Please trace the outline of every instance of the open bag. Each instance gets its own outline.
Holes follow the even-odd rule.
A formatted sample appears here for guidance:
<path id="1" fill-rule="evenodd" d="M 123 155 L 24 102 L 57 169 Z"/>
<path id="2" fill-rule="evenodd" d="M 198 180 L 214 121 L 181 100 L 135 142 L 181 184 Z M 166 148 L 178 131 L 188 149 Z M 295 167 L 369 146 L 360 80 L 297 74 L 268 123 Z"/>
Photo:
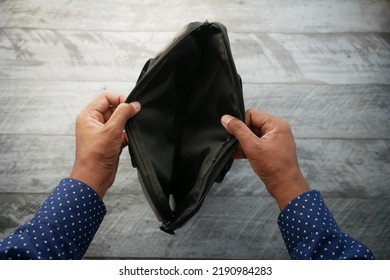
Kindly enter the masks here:
<path id="1" fill-rule="evenodd" d="M 135 87 L 125 102 L 139 101 L 143 109 L 134 117 L 128 120 L 125 127 L 133 166 L 137 168 L 139 180 L 149 204 L 162 224 L 161 229 L 171 234 L 191 218 L 199 209 L 214 182 L 221 182 L 233 163 L 231 157 L 238 144 L 237 140 L 227 132 L 221 124 L 220 119 L 226 113 L 243 120 L 245 115 L 241 78 L 237 73 L 230 49 L 230 45 L 226 28 L 221 23 L 195 22 L 189 24 L 164 50 L 145 64 Z"/>

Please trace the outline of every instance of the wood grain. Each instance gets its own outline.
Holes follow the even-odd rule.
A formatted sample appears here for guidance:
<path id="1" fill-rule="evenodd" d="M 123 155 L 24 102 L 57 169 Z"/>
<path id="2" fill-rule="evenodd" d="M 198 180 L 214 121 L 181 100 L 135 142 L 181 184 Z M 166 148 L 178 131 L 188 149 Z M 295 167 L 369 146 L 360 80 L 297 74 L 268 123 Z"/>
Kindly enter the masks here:
<path id="1" fill-rule="evenodd" d="M 123 215 L 114 213 L 106 219 L 97 237 L 87 253 L 87 257 L 113 256 L 117 257 L 130 256 L 145 258 L 187 258 L 248 259 L 288 259 L 287 251 L 283 247 L 279 231 L 275 221 L 279 212 L 272 199 L 255 197 L 225 198 L 210 197 L 206 202 L 200 213 L 174 236 L 164 236 L 155 228 L 156 224 L 149 220 L 137 224 L 139 214 L 136 210 L 136 216 L 134 220 L 127 214 L 132 211 L 126 211 Z M 390 221 L 387 214 L 390 210 L 388 199 L 374 199 L 325 198 L 341 229 L 345 231 L 355 238 L 363 242 L 373 250 L 377 258 L 386 259 L 390 257 L 388 243 L 390 239 Z M 108 233 L 124 226 L 123 235 L 117 234 L 123 238 L 120 246 L 113 246 L 107 237 Z M 112 199 L 115 209 L 119 208 L 121 204 Z M 125 201 L 126 206 L 132 201 Z M 141 257 L 135 252 L 141 252 Z"/>
<path id="2" fill-rule="evenodd" d="M 295 137 L 302 138 L 325 138 L 386 139 L 390 139 L 390 87 L 378 85 L 270 85 L 244 84 L 244 97 L 246 108 L 255 108 L 283 118 L 290 122 Z"/>
<path id="3" fill-rule="evenodd" d="M 199 213 L 173 236 L 161 232 L 158 228 L 159 224 L 142 196 L 124 195 L 111 195 L 106 196 L 105 201 L 108 213 L 103 223 L 85 256 L 87 258 L 158 258 L 213 259 L 289 259 L 288 255 L 283 243 L 276 221 L 279 211 L 271 198 L 251 196 L 241 197 L 208 197 Z M 390 257 L 388 246 L 390 239 L 390 221 L 388 215 L 390 208 L 389 199 L 325 198 L 341 229 L 370 247 L 378 259 L 386 259 Z M 0 224 L 0 238 L 11 232 L 20 222 L 29 220 L 33 214 L 47 196 L 42 194 L 8 194 L 0 196 L 0 220 L 8 222 Z"/>
<path id="4" fill-rule="evenodd" d="M 298 158 L 301 169 L 311 188 L 319 190 L 329 197 L 358 198 L 390 198 L 390 191 L 389 187 L 390 177 L 388 170 L 390 170 L 390 142 L 387 140 L 378 140 L 306 139 L 296 139 Z M 267 192 L 263 187 L 263 183 L 257 178 L 246 160 L 237 160 L 222 184 L 216 184 L 211 190 L 210 195 L 217 196 L 243 196 L 260 195 L 267 196 Z"/>
<path id="5" fill-rule="evenodd" d="M 293 83 L 316 84 L 320 83 L 341 84 L 390 84 L 390 36 L 384 33 L 278 34 L 234 33 L 230 35 L 232 48 L 238 71 L 243 79 L 244 83 Z M 1 79 L 24 80 L 87 81 L 104 81 L 135 82 L 143 65 L 149 57 L 153 57 L 172 37 L 174 33 L 154 32 L 121 32 L 79 31 L 22 29 L 0 29 L 0 70 Z"/>
<path id="6" fill-rule="evenodd" d="M 390 2 L 386 0 L 361 1 L 357 0 L 330 1 L 300 0 L 287 2 L 282 0 L 204 1 L 111 0 L 6 1 L 0 1 L 0 239 L 13 231 L 19 225 L 29 220 L 58 182 L 69 174 L 74 158 L 74 120 L 83 107 L 102 91 L 116 91 L 127 95 L 133 87 L 144 63 L 164 46 L 180 28 L 191 21 L 220 21 L 227 26 L 238 72 L 243 78 L 245 104 L 287 119 L 293 127 L 301 168 L 311 187 L 322 192 L 341 229 L 367 245 L 379 259 L 390 259 L 390 172 Z M 108 213 L 85 258 L 109 258 L 289 259 L 276 223 L 279 210 L 245 160 L 236 161 L 223 182 L 212 187 L 200 212 L 173 236 L 162 233 L 140 187 L 135 169 L 131 167 L 129 154 L 125 149 L 121 156 L 117 179 L 105 199 Z"/>
<path id="7" fill-rule="evenodd" d="M 46 193 L 51 191 L 59 182 L 63 178 L 69 176 L 74 161 L 75 149 L 75 138 L 71 136 L 47 135 L 28 135 L 24 136 L 16 135 L 10 135 L 6 136 L 0 135 L 0 174 L 1 178 L 0 187 L 0 197 L 2 192 L 25 192 Z M 135 170 L 131 166 L 130 157 L 126 149 L 121 156 L 117 179 L 114 184 L 119 187 L 112 188 L 120 191 L 141 194 L 142 192 L 140 188 Z"/>
<path id="8" fill-rule="evenodd" d="M 109 91 L 119 93 L 125 96 L 129 94 L 130 90 L 134 87 L 134 83 L 100 82 L 71 82 L 35 81 L 26 81 L 0 80 L 0 91 L 5 94 L 0 94 L 0 120 L 1 134 L 17 134 L 21 135 L 26 134 L 63 135 L 75 135 L 75 121 L 78 114 L 95 98 L 101 93 Z"/>
<path id="9" fill-rule="evenodd" d="M 323 139 L 297 139 L 298 156 L 303 172 L 312 188 L 322 190 L 326 195 L 335 197 L 380 198 L 390 198 L 390 192 L 388 186 L 390 179 L 390 140 Z M 50 192 L 62 178 L 69 175 L 74 159 L 74 138 L 70 136 L 18 135 L 1 135 L 0 140 L 0 193 L 30 192 L 41 193 Z M 256 177 L 247 162 L 243 160 L 236 162 L 222 184 L 216 184 L 212 189 L 210 195 L 215 196 L 233 196 L 267 195 L 260 180 Z M 129 152 L 123 151 L 115 184 L 109 192 L 138 195 L 142 193 L 137 177 L 136 170 L 131 167 Z"/>
<path id="10" fill-rule="evenodd" d="M 175 31 L 191 21 L 219 21 L 225 24 L 234 32 L 295 32 L 304 33 L 311 32 L 389 32 L 390 28 L 389 24 L 390 4 L 385 0 L 368 1 L 350 0 L 339 1 L 335 0 L 326 1 L 304 0 L 291 1 L 287 3 L 282 0 L 268 1 L 264 0 L 228 1 L 214 1 L 200 0 L 195 2 L 190 0 L 182 0 L 165 2 L 156 0 L 137 1 L 129 0 L 95 1 L 91 0 L 77 1 L 58 0 L 54 2 L 49 0 L 37 0 L 29 2 L 12 0 L 0 2 L 0 27 L 10 27 L 44 29 L 101 30 L 142 31 Z"/>
<path id="11" fill-rule="evenodd" d="M 370 139 L 390 139 L 390 86 L 385 85 L 281 85 L 244 84 L 244 98 L 246 107 L 259 109 L 283 118 L 289 121 L 293 128 L 295 137 L 302 138 L 347 138 Z M 46 81 L 28 81 L 22 82 L 11 80 L 0 80 L 0 92 L 7 93 L 0 96 L 0 120 L 1 134 L 15 134 L 74 135 L 75 128 L 74 123 L 79 112 L 100 93 L 106 91 L 118 92 L 126 96 L 133 89 L 134 83 L 101 82 L 68 82 Z"/>
<path id="12" fill-rule="evenodd" d="M 245 83 L 295 83 L 314 84 L 318 83 L 341 84 L 388 84 L 390 80 L 390 47 L 388 34 L 360 33 L 354 33 L 340 34 L 336 33 L 320 34 L 244 34 L 232 34 L 231 39 L 233 53 L 236 60 L 237 68 Z"/>

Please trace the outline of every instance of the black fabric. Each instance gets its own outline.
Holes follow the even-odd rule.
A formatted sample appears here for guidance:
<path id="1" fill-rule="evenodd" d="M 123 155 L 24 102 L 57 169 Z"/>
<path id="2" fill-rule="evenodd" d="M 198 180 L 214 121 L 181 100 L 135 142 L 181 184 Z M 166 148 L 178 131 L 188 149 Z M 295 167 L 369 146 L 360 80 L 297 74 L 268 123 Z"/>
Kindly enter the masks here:
<path id="1" fill-rule="evenodd" d="M 243 120 L 245 114 L 241 81 L 233 61 L 226 29 L 221 23 L 190 23 L 181 34 L 176 37 L 170 45 L 154 58 L 149 60 L 144 67 L 135 87 L 125 102 L 139 101 L 142 107 L 140 113 L 128 121 L 125 127 L 129 142 L 129 149 L 134 167 L 137 167 L 140 182 L 147 198 L 158 219 L 163 223 L 162 229 L 170 233 L 182 225 L 198 211 L 207 193 L 214 182 L 222 180 L 232 163 L 231 154 L 237 146 L 237 141 L 221 126 L 220 119 L 226 113 Z M 169 201 L 173 196 L 176 206 L 170 206 Z"/>

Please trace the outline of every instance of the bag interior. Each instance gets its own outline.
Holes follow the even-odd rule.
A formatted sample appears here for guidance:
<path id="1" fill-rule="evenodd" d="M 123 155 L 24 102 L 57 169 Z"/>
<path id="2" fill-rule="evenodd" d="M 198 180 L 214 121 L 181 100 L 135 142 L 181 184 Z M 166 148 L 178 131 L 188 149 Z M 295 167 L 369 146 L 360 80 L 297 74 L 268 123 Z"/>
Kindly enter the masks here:
<path id="1" fill-rule="evenodd" d="M 175 213 L 183 213 L 195 205 L 207 191 L 206 187 L 208 178 L 224 152 L 235 143 L 235 139 L 224 129 L 220 122 L 222 115 L 227 114 L 243 118 L 243 104 L 242 97 L 236 93 L 242 91 L 240 80 L 234 69 L 234 65 L 229 56 L 221 30 L 208 26 L 203 26 L 184 38 L 170 51 L 162 57 L 157 57 L 155 64 L 146 70 L 147 82 L 145 77 L 141 78 L 139 82 L 142 86 L 142 90 L 135 92 L 131 99 L 139 101 L 142 106 L 140 113 L 130 120 L 132 128 L 142 141 L 159 183 L 166 199 L 175 198 Z"/>

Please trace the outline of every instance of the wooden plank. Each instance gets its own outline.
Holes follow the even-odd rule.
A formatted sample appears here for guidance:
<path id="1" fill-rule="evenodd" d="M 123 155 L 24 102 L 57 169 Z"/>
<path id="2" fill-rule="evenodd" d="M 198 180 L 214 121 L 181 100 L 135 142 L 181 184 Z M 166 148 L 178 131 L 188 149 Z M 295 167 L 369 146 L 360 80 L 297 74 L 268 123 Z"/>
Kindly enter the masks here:
<path id="1" fill-rule="evenodd" d="M 0 95 L 0 128 L 1 134 L 43 134 L 51 135 L 55 134 L 62 135 L 75 135 L 75 121 L 77 116 L 85 107 L 88 104 L 101 93 L 107 91 L 120 93 L 126 97 L 134 86 L 134 83 L 92 82 L 63 82 L 41 81 L 24 81 L 0 80 L 0 90 L 3 94 Z"/>
<path id="2" fill-rule="evenodd" d="M 8 194 L 0 193 L 0 240 L 6 236 L 10 234 L 19 226 L 29 221 L 45 200 L 47 195 L 35 194 Z"/>
<path id="3" fill-rule="evenodd" d="M 146 258 L 169 258 L 224 259 L 235 258 L 239 259 L 252 258 L 289 258 L 275 221 L 278 213 L 275 203 L 269 198 L 240 198 L 236 200 L 227 198 L 215 198 L 207 200 L 198 214 L 173 236 L 165 234 L 159 230 L 159 224 L 149 209 L 144 209 L 144 203 L 138 205 L 135 198 L 122 203 L 114 197 L 108 197 L 107 202 L 107 208 L 111 209 L 110 203 L 118 205 L 118 210 L 105 220 L 94 242 L 87 253 L 87 257 L 110 257 L 110 253 L 113 257 Z M 123 246 L 120 248 L 102 240 L 103 236 L 107 236 L 108 232 L 117 232 L 122 238 Z M 125 217 L 119 209 L 123 209 L 124 213 L 130 211 L 136 214 Z M 117 227 L 121 228 L 118 232 Z"/>
<path id="4" fill-rule="evenodd" d="M 298 154 L 303 172 L 312 188 L 322 190 L 327 196 L 344 197 L 351 197 L 390 198 L 390 192 L 388 186 L 390 179 L 390 140 L 322 139 L 297 139 Z M 34 193 L 49 192 L 55 187 L 62 178 L 69 175 L 72 167 L 74 156 L 74 138 L 70 136 L 26 135 L 0 135 L 0 193 L 30 192 Z M 243 160 L 235 163 L 222 184 L 216 184 L 210 192 L 210 196 L 238 196 L 259 195 L 268 196 L 260 181 L 254 174 L 247 162 Z M 132 168 L 127 150 L 123 150 L 118 172 L 115 183 L 110 192 L 137 195 L 141 195 L 142 193 L 137 177 L 136 170 Z M 242 182 L 246 183 L 242 187 Z"/>
<path id="5" fill-rule="evenodd" d="M 330 141 L 324 140 L 308 139 L 297 143 L 300 164 L 304 175 L 313 189 L 319 189 L 329 196 L 336 197 L 356 197 L 360 198 L 377 197 L 390 198 L 390 191 L 389 187 L 390 179 L 390 141 L 374 140 L 360 141 L 355 139 L 351 141 L 335 140 Z"/>
<path id="6" fill-rule="evenodd" d="M 0 135 L 0 193 L 5 192 L 50 192 L 59 182 L 63 178 L 69 176 L 74 161 L 75 147 L 75 139 L 73 136 L 45 135 L 30 135 L 26 136 L 14 135 Z M 115 182 L 116 191 L 137 194 L 142 194 L 138 181 L 136 170 L 131 167 L 130 157 L 126 149 L 121 156 L 121 160 L 117 178 Z"/>
<path id="7" fill-rule="evenodd" d="M 223 22 L 229 30 L 233 52 L 239 73 L 243 76 L 246 107 L 255 107 L 285 118 L 292 124 L 302 170 L 312 188 L 320 190 L 324 195 L 341 228 L 369 246 L 379 259 L 389 259 L 390 223 L 389 216 L 390 148 L 390 19 L 390 2 L 385 0 L 367 1 L 333 0 L 322 3 L 313 0 L 283 1 L 248 0 L 244 1 L 206 1 L 196 2 L 185 0 L 177 1 L 174 10 L 172 4 L 154 0 L 136 1 L 115 0 L 111 1 L 38 0 L 34 1 L 0 1 L 0 134 L 0 239 L 11 232 L 19 224 L 28 220 L 61 178 L 69 174 L 74 159 L 74 120 L 81 109 L 101 91 L 112 90 L 127 94 L 131 89 L 145 61 L 156 53 L 188 21 L 209 19 Z M 87 258 L 222 258 L 284 259 L 288 257 L 275 222 L 279 210 L 246 161 L 236 161 L 223 183 L 213 186 L 199 214 L 173 237 L 162 233 L 139 185 L 136 172 L 131 166 L 127 150 L 122 153 L 117 179 L 105 199 L 109 212 L 88 253 Z"/>
<path id="8" fill-rule="evenodd" d="M 341 84 L 390 84 L 390 78 L 390 38 L 388 34 L 382 33 L 312 34 L 256 34 L 232 33 L 230 37 L 237 68 L 245 83 L 293 83 L 316 84 L 320 83 Z M 138 32 L 106 32 L 16 29 L 0 29 L 0 36 L 0 75 L 1 79 L 24 80 L 90 81 L 135 82 L 144 63 L 172 38 L 173 33 L 156 32 L 152 33 Z"/>
<path id="9" fill-rule="evenodd" d="M 299 138 L 343 138 L 390 139 L 390 86 L 385 85 L 281 85 L 244 84 L 244 96 L 246 108 L 256 108 L 284 118 L 290 122 L 293 128 L 295 136 Z M 19 81 L 10 80 L 1 80 L 0 85 L 0 92 L 7 94 L 0 95 L 0 130 L 2 134 L 45 134 L 74 135 L 74 122 L 79 112 L 101 92 L 109 90 L 127 95 L 133 87 L 135 83 L 95 82 Z"/>
<path id="10" fill-rule="evenodd" d="M 139 196 L 110 194 L 106 197 L 105 203 L 109 211 L 87 253 L 85 258 L 184 258 L 207 259 L 287 259 L 288 255 L 283 243 L 276 221 L 279 212 L 272 198 L 247 196 L 241 197 L 208 197 L 199 213 L 173 236 L 165 234 L 158 229 L 159 224 L 143 198 Z M 390 199 L 326 198 L 326 202 L 334 215 L 341 229 L 367 245 L 379 259 L 388 259 L 390 255 L 388 248 L 390 240 L 390 222 L 387 214 L 390 210 Z M 0 221 L 8 221 L 0 224 L 0 239 L 10 233 L 16 225 L 28 220 L 35 212 L 46 196 L 42 194 L 1 194 L 0 199 Z"/>
<path id="11" fill-rule="evenodd" d="M 72 31 L 18 29 L 0 29 L 0 76 L 5 79 L 30 80 L 54 80 L 77 81 L 113 81 L 132 82 L 136 80 L 146 60 L 157 53 L 174 34 L 170 33 L 139 33 Z"/>
<path id="12" fill-rule="evenodd" d="M 353 139 L 349 140 L 335 139 L 296 139 L 298 158 L 300 163 L 301 169 L 311 188 L 319 190 L 329 197 L 358 198 L 390 198 L 390 191 L 389 187 L 390 177 L 390 142 L 387 140 L 357 140 Z M 210 195 L 215 196 L 232 196 L 261 195 L 266 196 L 267 192 L 263 187 L 263 183 L 257 178 L 246 160 L 240 160 L 235 162 L 232 169 L 227 175 L 223 183 L 215 185 L 211 190 Z M 245 182 L 244 186 L 241 182 Z"/>
<path id="13" fill-rule="evenodd" d="M 271 85 L 244 84 L 244 96 L 246 108 L 255 108 L 283 118 L 290 122 L 295 137 L 302 138 L 347 138 L 370 139 L 390 139 L 390 86 L 368 85 Z"/>
<path id="14" fill-rule="evenodd" d="M 388 34 L 359 33 L 345 34 L 240 34 L 231 36 L 231 43 L 239 74 L 242 76 L 244 83 L 303 83 L 316 84 L 320 83 L 339 84 L 388 84 L 390 80 L 390 71 L 388 66 L 390 62 L 390 47 Z"/>
<path id="15" fill-rule="evenodd" d="M 0 27 L 43 28 L 89 30 L 156 31 L 175 31 L 190 21 L 200 20 L 219 21 L 227 25 L 229 29 L 235 32 L 374 32 L 389 32 L 389 25 L 390 3 L 385 0 L 368 1 L 346 0 L 341 2 L 337 0 L 326 1 L 300 0 L 287 3 L 282 0 L 268 1 L 264 0 L 228 1 L 195 1 L 186 0 L 165 2 L 156 0 L 136 1 L 119 0 L 109 1 L 72 1 L 62 0 L 53 2 L 48 0 L 36 0 L 34 1 L 1 1 L 0 6 Z"/>
<path id="16" fill-rule="evenodd" d="M 138 211 L 135 217 L 129 217 L 127 210 L 124 214 L 113 213 L 106 219 L 95 240 L 88 251 L 87 257 L 105 256 L 110 257 L 110 251 L 116 257 L 147 258 L 180 258 L 263 259 L 284 259 L 288 257 L 275 222 L 278 212 L 272 199 L 255 197 L 225 198 L 210 197 L 205 203 L 200 213 L 174 236 L 165 236 L 156 229 L 151 229 L 154 224 L 150 221 L 139 222 Z M 368 245 L 380 259 L 387 259 L 390 255 L 387 244 L 390 240 L 389 229 L 390 221 L 386 213 L 390 211 L 388 199 L 376 199 L 372 200 L 360 199 L 339 199 L 325 198 L 341 228 L 357 239 Z M 113 246 L 110 238 L 106 238 L 112 233 L 123 238 L 119 246 Z M 122 205 L 113 198 L 112 203 L 117 207 Z M 117 227 L 121 227 L 119 235 L 116 231 Z M 126 200 L 125 205 L 132 203 Z M 109 208 L 111 202 L 106 202 Z"/>

